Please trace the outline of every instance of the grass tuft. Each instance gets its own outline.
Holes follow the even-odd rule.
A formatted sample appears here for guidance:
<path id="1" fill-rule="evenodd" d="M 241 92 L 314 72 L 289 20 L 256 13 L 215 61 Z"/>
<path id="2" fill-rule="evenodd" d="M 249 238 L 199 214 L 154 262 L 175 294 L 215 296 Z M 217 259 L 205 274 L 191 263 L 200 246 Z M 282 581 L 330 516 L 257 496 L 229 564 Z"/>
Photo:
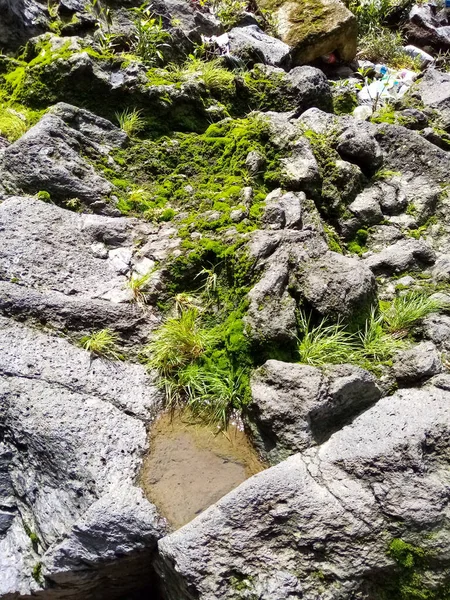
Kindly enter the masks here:
<path id="1" fill-rule="evenodd" d="M 109 329 L 102 329 L 81 338 L 80 343 L 82 347 L 93 355 L 115 360 L 123 360 L 123 357 L 118 350 L 117 345 L 119 338 L 118 334 Z"/>
<path id="2" fill-rule="evenodd" d="M 129 137 L 133 137 L 144 129 L 145 125 L 145 119 L 141 115 L 143 111 L 136 109 L 131 110 L 126 108 L 124 111 L 115 115 L 120 127 Z"/>
<path id="3" fill-rule="evenodd" d="M 142 304 L 146 304 L 147 300 L 147 295 L 145 291 L 152 273 L 148 273 L 143 275 L 138 275 L 134 272 L 126 283 L 126 287 L 132 291 L 133 295 L 133 299 L 135 303 Z"/>
<path id="4" fill-rule="evenodd" d="M 300 357 L 300 362 L 306 364 L 313 366 L 321 366 L 325 364 L 340 364 L 344 363 L 355 362 L 355 358 L 358 351 L 357 339 L 355 335 L 348 332 L 345 329 L 340 323 L 332 324 L 328 324 L 325 319 L 318 326 L 312 327 L 309 319 L 302 312 L 300 315 L 300 327 L 303 332 L 303 336 L 298 345 L 298 349 Z"/>
<path id="5" fill-rule="evenodd" d="M 412 292 L 402 296 L 396 297 L 392 303 L 386 308 L 382 308 L 382 317 L 387 331 L 399 337 L 404 337 L 412 326 L 430 314 L 440 312 L 444 307 L 444 303 L 421 292 Z"/>

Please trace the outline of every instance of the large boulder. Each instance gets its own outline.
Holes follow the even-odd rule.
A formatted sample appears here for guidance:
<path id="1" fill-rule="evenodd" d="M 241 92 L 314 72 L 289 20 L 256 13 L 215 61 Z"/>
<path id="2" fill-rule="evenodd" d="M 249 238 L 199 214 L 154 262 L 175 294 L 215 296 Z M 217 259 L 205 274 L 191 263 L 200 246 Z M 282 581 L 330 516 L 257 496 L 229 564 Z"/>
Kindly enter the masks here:
<path id="1" fill-rule="evenodd" d="M 271 11 L 275 20 L 277 33 L 281 40 L 293 48 L 292 52 L 294 64 L 306 64 L 321 56 L 335 51 L 342 60 L 349 61 L 353 59 L 356 53 L 356 47 L 357 25 L 355 16 L 338 0 L 311 0 L 306 2 L 299 0 L 259 0 L 258 5 L 263 9 Z"/>
<path id="2" fill-rule="evenodd" d="M 30 38 L 44 32 L 48 26 L 49 22 L 49 16 L 46 2 L 39 0 L 0 0 L 0 13 L 2 16 L 0 22 L 0 48 L 3 50 L 16 50 L 26 42 Z"/>
<path id="3" fill-rule="evenodd" d="M 74 213 L 33 198 L 11 197 L 0 205 L 0 310 L 5 314 L 30 318 L 41 325 L 49 325 L 65 331 L 85 331 L 110 327 L 121 333 L 130 341 L 143 344 L 154 321 L 133 300 L 133 295 L 126 285 L 131 273 L 143 264 L 150 270 L 162 255 L 163 247 L 174 243 L 159 228 L 133 219 Z M 146 247 L 137 248 L 136 241 L 147 239 Z"/>
<path id="4" fill-rule="evenodd" d="M 436 256 L 434 252 L 427 243 L 421 240 L 408 239 L 406 240 L 401 240 L 379 252 L 368 255 L 363 261 L 376 275 L 383 274 L 391 275 L 400 274 L 409 271 L 419 271 L 433 264 L 436 260 Z"/>
<path id="5" fill-rule="evenodd" d="M 329 251 L 326 255 L 316 260 L 297 266 L 297 288 L 309 305 L 323 315 L 335 318 L 342 318 L 349 321 L 365 319 L 376 299 L 376 284 L 375 277 L 363 262 L 353 258 Z"/>
<path id="6" fill-rule="evenodd" d="M 140 587 L 139 575 L 143 573 L 143 585 L 148 582 L 148 561 L 165 528 L 153 505 L 148 502 L 135 482 L 147 445 L 146 424 L 160 407 L 161 394 L 141 366 L 91 360 L 89 353 L 58 337 L 53 337 L 0 317 L 0 428 L 3 434 L 0 449 L 0 514 L 8 514 L 0 529 L 0 597 L 7 598 L 30 595 L 51 588 L 45 597 L 64 598 L 68 587 L 75 598 L 117 598 Z"/>
<path id="7" fill-rule="evenodd" d="M 249 406 L 249 415 L 251 426 L 260 447 L 272 464 L 296 452 L 301 451 L 324 441 L 335 431 L 347 423 L 351 422 L 356 415 L 376 402 L 382 395 L 373 376 L 359 367 L 352 365 L 338 365 L 320 369 L 312 366 L 280 362 L 275 360 L 269 360 L 252 375 L 252 400 Z"/>
<path id="8" fill-rule="evenodd" d="M 450 47 L 450 29 L 448 26 L 448 19 L 445 11 L 439 10 L 437 4 L 431 3 L 418 3 L 411 8 L 408 21 L 405 26 L 405 31 L 409 42 L 421 48 L 432 48 L 438 51 L 447 51 Z"/>
<path id="9" fill-rule="evenodd" d="M 106 155 L 113 147 L 123 147 L 127 140 L 127 135 L 107 120 L 98 117 L 87 111 L 64 104 L 58 104 L 45 114 L 43 118 L 17 141 L 0 152 L 0 173 L 1 177 L 0 190 L 5 194 L 34 194 L 40 191 L 48 192 L 53 200 L 61 202 L 76 199 L 98 210 L 108 210 L 109 197 L 114 188 L 106 179 L 99 175 L 83 155 L 98 158 Z"/>
<path id="10" fill-rule="evenodd" d="M 350 598 L 400 598 L 402 589 L 427 591 L 442 599 L 448 568 L 449 537 L 445 519 L 448 496 L 447 470 L 449 446 L 450 393 L 430 386 L 427 390 L 404 390 L 381 400 L 318 448 L 313 448 L 251 478 L 189 524 L 159 542 L 160 561 L 159 566 L 169 600 L 215 600 L 256 597 L 262 600 L 284 600 L 298 598 L 305 600 L 346 600 Z M 416 569 L 406 570 L 395 562 L 394 557 L 401 561 L 402 553 L 395 553 L 395 549 L 412 552 L 417 552 L 426 558 Z"/>

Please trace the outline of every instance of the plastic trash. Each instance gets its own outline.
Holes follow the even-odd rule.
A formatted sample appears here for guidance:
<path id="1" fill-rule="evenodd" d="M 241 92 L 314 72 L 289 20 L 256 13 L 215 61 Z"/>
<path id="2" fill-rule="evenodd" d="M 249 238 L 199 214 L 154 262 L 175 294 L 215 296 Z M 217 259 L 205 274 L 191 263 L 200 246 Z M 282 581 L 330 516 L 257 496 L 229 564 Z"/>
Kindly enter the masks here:
<path id="1" fill-rule="evenodd" d="M 410 56 L 414 58 L 416 57 L 420 58 L 421 62 L 421 66 L 423 67 L 434 62 L 434 58 L 429 54 L 419 48 L 412 45 L 408 45 L 404 47 L 404 51 Z"/>
<path id="2" fill-rule="evenodd" d="M 381 104 L 390 99 L 401 98 L 407 91 L 415 79 L 417 74 L 407 69 L 402 69 L 398 71 L 390 70 L 386 65 L 378 64 L 374 68 L 375 72 L 378 76 L 378 78 L 369 83 L 367 79 L 365 85 L 358 93 L 358 99 L 361 104 Z"/>

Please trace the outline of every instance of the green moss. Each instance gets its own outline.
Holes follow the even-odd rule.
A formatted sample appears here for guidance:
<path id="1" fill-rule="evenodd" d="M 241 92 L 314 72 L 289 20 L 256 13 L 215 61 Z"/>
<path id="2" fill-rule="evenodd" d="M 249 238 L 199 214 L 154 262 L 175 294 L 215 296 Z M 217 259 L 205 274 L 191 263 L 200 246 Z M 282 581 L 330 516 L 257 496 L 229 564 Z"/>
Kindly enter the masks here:
<path id="1" fill-rule="evenodd" d="M 358 102 L 356 92 L 351 90 L 345 90 L 337 94 L 333 95 L 333 107 L 335 114 L 340 115 L 348 114 L 352 114 L 354 110 L 358 106 Z"/>
<path id="2" fill-rule="evenodd" d="M 412 229 L 407 231 L 407 236 L 411 237 L 415 239 L 419 239 L 424 236 L 427 232 L 430 226 L 434 225 L 438 223 L 438 218 L 434 215 L 429 217 L 425 223 L 416 229 Z"/>
<path id="3" fill-rule="evenodd" d="M 38 584 L 42 584 L 42 565 L 39 561 L 33 568 L 31 573 L 33 578 Z"/>
<path id="4" fill-rule="evenodd" d="M 341 246 L 341 241 L 335 229 L 331 226 L 327 224 L 324 224 L 324 229 L 327 240 L 328 246 L 331 251 L 336 252 L 342 254 L 344 253 L 342 245 Z"/>
<path id="5" fill-rule="evenodd" d="M 427 575 L 433 564 L 433 557 L 431 553 L 423 548 L 406 542 L 399 538 L 394 538 L 390 544 L 387 553 L 395 562 L 398 568 L 396 574 L 384 587 L 382 596 L 383 600 L 450 600 L 450 577 L 448 572 L 441 573 L 440 578 L 442 582 L 438 585 L 432 584 Z"/>
<path id="6" fill-rule="evenodd" d="M 359 229 L 356 234 L 354 239 L 347 243 L 347 248 L 349 252 L 356 254 L 361 255 L 368 251 L 368 249 L 365 244 L 366 244 L 368 236 L 368 231 L 364 229 Z"/>

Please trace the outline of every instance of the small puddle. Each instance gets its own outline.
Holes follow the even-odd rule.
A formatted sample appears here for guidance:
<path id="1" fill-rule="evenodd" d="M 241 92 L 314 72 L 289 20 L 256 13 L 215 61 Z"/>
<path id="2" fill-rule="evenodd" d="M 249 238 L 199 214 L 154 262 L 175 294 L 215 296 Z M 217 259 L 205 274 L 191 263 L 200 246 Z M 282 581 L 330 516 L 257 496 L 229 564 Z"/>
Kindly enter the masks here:
<path id="1" fill-rule="evenodd" d="M 165 413 L 153 424 L 150 435 L 150 452 L 144 460 L 141 476 L 141 484 L 149 500 L 154 503 L 173 528 L 178 528 L 187 523 L 249 477 L 265 468 L 244 432 L 234 425 L 230 425 L 226 431 L 219 432 L 215 427 L 196 424 L 191 422 L 187 413 Z"/>

